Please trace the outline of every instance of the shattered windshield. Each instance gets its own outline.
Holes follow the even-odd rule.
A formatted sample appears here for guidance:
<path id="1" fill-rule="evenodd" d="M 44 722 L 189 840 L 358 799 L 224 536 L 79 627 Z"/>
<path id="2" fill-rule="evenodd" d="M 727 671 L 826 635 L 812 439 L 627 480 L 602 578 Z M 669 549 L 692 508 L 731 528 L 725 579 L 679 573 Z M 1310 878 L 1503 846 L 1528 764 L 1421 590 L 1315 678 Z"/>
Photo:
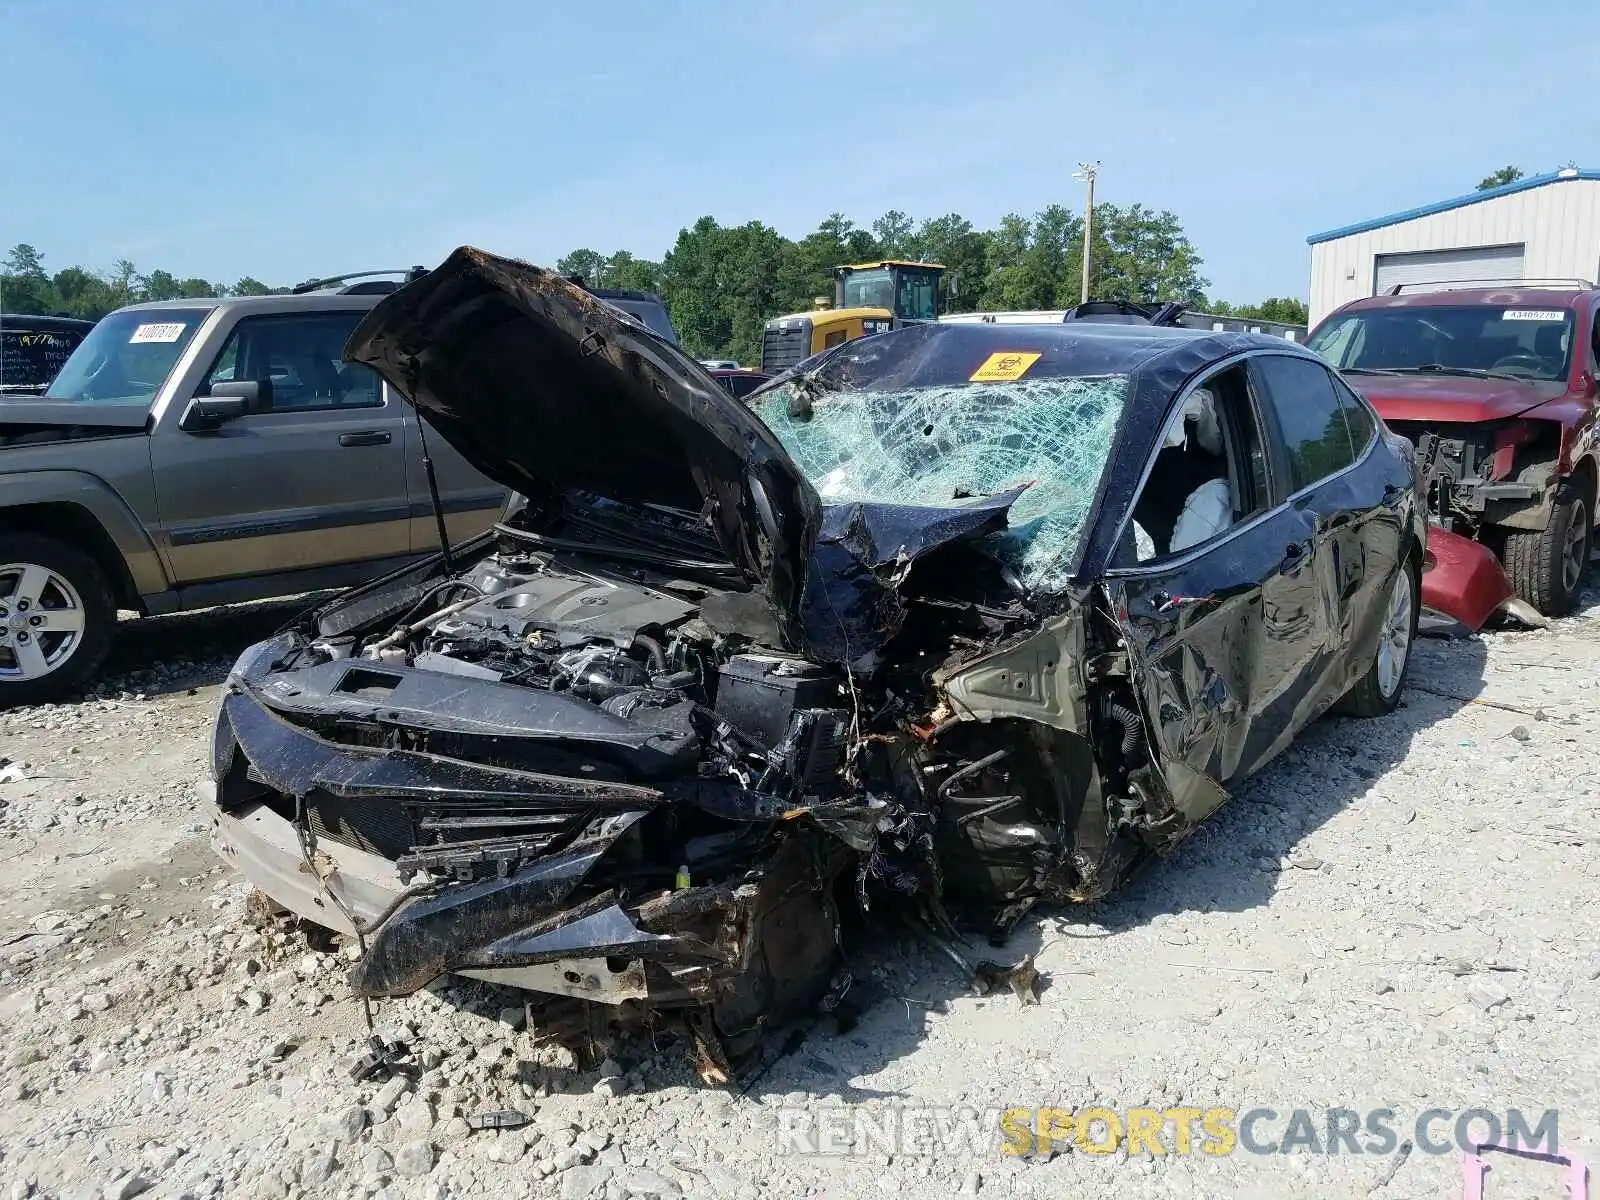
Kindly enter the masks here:
<path id="1" fill-rule="evenodd" d="M 1064 584 L 1105 463 L 1127 392 L 1127 376 L 1115 375 L 824 393 L 807 404 L 793 383 L 777 387 L 752 405 L 827 504 L 862 502 L 941 506 L 1030 484 L 1009 513 L 1009 529 L 998 536 L 996 550 L 1030 588 L 1054 588 Z"/>

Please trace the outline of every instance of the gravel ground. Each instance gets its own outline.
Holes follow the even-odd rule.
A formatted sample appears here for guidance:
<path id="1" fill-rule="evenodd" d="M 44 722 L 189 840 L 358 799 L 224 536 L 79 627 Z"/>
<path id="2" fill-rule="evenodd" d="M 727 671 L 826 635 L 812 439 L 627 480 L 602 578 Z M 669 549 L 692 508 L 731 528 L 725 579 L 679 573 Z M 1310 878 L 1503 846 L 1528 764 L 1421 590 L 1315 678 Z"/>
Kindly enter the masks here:
<path id="1" fill-rule="evenodd" d="M 278 626 L 293 610 L 273 604 L 131 625 L 106 684 L 83 702 L 0 713 L 0 907 L 0 1188 L 2 1197 L 395 1196 L 1215 1196 L 1436 1198 L 1459 1195 L 1459 1154 L 1088 1154 L 1079 1149 L 1022 1160 L 988 1144 L 806 1157 L 781 1135 L 855 1104 L 880 1124 L 905 1106 L 1275 1109 L 1256 1139 L 1282 1139 L 1292 1110 L 1307 1109 L 1319 1131 L 1327 1108 L 1392 1109 L 1400 1141 L 1425 1109 L 1558 1112 L 1562 1149 L 1600 1148 L 1600 961 L 1596 726 L 1600 673 L 1600 604 L 1549 630 L 1420 643 L 1405 707 L 1386 721 L 1323 720 L 1172 857 L 1096 907 L 1030 916 L 1005 953 L 1036 952 L 1047 986 L 1037 1007 L 973 994 L 948 960 L 923 945 L 888 940 L 856 964 L 864 992 L 881 997 L 848 1032 L 816 1028 L 744 1093 L 701 1087 L 676 1047 L 610 1045 L 580 1059 L 521 1028 L 515 993 L 451 984 L 375 1009 L 380 1028 L 406 1037 L 424 1069 L 420 1079 L 355 1085 L 347 1071 L 366 1034 L 361 1011 L 342 983 L 344 948 L 262 914 L 210 854 L 200 776 L 218 685 L 235 651 Z M 1493 1175 L 1494 1200 L 1558 1194 L 1554 1173 L 1504 1166 Z M 470 1132 L 464 1117 L 507 1108 L 532 1118 L 515 1132 Z"/>

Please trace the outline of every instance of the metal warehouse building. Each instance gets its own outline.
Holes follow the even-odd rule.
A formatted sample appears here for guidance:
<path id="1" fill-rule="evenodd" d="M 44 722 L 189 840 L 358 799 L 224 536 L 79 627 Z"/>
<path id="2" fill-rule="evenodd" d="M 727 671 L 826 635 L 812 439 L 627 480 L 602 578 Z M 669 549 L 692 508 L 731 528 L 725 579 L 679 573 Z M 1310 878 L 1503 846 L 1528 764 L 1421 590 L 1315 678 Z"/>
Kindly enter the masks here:
<path id="1" fill-rule="evenodd" d="M 1351 300 L 1390 291 L 1397 285 L 1443 283 L 1467 280 L 1600 279 L 1600 170 L 1566 169 L 1311 236 L 1310 320 L 1313 326 L 1332 309 Z"/>

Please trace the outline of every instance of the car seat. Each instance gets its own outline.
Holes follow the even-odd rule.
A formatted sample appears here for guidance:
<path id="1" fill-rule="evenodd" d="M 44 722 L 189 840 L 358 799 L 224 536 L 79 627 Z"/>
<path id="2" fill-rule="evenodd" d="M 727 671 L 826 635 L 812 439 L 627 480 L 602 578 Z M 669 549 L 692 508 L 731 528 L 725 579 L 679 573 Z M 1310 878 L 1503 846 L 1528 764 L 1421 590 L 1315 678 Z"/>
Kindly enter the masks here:
<path id="1" fill-rule="evenodd" d="M 1169 544 L 1169 552 L 1176 552 L 1207 540 L 1233 523 L 1234 499 L 1226 468 L 1225 450 L 1214 395 L 1208 388 L 1198 388 L 1186 399 L 1182 427 L 1186 440 L 1190 433 L 1201 451 L 1218 464 L 1219 469 L 1186 496 L 1173 528 Z M 1176 429 L 1167 436 L 1170 444 Z"/>
<path id="2" fill-rule="evenodd" d="M 1159 553 L 1168 553 L 1205 540 L 1233 522 L 1233 491 L 1229 482 L 1225 449 L 1214 393 L 1208 388 L 1196 388 L 1185 400 L 1180 420 L 1172 422 L 1135 510 L 1136 539 L 1142 533 L 1151 550 L 1138 546 L 1140 561 Z M 1185 522 L 1180 546 L 1178 522 Z"/>
<path id="3" fill-rule="evenodd" d="M 1544 325 L 1539 328 L 1535 336 L 1534 353 L 1541 358 L 1549 360 L 1553 367 L 1565 362 L 1568 334 L 1568 329 L 1563 325 Z"/>

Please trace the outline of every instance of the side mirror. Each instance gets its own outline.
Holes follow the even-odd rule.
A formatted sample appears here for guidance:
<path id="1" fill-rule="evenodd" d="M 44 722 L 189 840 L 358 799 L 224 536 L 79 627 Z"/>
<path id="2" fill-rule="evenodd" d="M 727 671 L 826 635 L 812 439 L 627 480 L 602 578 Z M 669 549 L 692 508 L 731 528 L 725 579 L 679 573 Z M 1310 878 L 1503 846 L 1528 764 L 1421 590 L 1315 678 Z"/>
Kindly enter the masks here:
<path id="1" fill-rule="evenodd" d="M 212 385 L 207 396 L 197 396 L 190 400 L 180 418 L 179 427 L 186 432 L 210 432 L 233 420 L 253 412 L 262 411 L 270 400 L 270 385 L 257 380 L 223 381 Z"/>

